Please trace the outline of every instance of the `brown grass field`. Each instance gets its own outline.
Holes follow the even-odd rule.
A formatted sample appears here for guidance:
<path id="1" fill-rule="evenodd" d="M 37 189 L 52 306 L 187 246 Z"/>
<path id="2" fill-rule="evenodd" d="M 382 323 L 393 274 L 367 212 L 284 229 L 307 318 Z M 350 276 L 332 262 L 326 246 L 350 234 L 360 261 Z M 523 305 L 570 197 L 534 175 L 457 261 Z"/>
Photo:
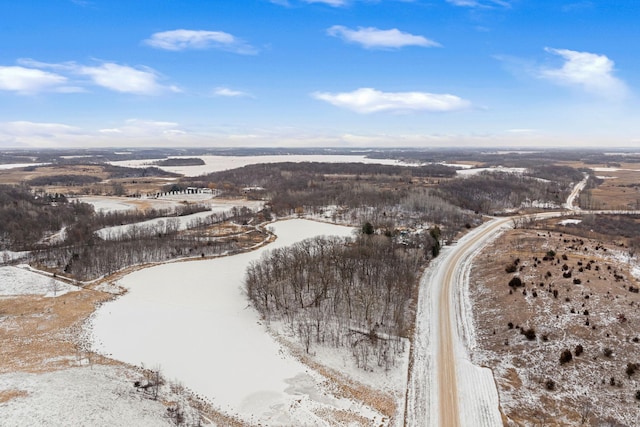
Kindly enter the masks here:
<path id="1" fill-rule="evenodd" d="M 502 409 L 512 425 L 524 426 L 537 425 L 553 426 L 594 425 L 615 420 L 623 425 L 638 425 L 628 421 L 638 421 L 640 403 L 634 397 L 640 372 L 629 376 L 625 372 L 628 363 L 640 363 L 640 295 L 629 290 L 639 282 L 631 275 L 624 248 L 603 241 L 572 236 L 567 227 L 549 224 L 557 231 L 542 229 L 509 231 L 477 256 L 471 278 L 471 291 L 478 337 L 478 348 L 473 357 L 475 362 L 493 369 L 501 399 Z M 560 364 L 560 353 L 568 348 L 574 357 L 570 362 Z M 511 289 L 508 283 L 515 276 L 520 277 L 525 286 Z M 529 329 L 535 331 L 534 339 L 527 339 L 523 332 Z M 542 260 L 550 249 L 557 253 L 552 259 Z M 515 273 L 506 273 L 506 267 L 517 264 Z M 574 349 L 581 344 L 585 352 L 578 355 Z M 553 381 L 553 390 L 546 387 L 549 380 Z M 605 356 L 605 348 L 613 350 L 611 355 Z"/>

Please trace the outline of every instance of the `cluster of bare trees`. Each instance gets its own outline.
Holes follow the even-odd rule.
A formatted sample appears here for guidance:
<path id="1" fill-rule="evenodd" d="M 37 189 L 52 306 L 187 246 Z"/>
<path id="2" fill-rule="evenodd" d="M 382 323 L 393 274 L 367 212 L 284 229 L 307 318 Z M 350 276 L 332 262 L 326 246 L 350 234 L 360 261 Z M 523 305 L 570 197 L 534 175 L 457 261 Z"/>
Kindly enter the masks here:
<path id="1" fill-rule="evenodd" d="M 147 226 L 131 225 L 126 232 L 112 235 L 105 239 L 98 237 L 93 231 L 93 227 L 85 221 L 76 223 L 70 228 L 67 240 L 61 244 L 31 251 L 28 262 L 49 268 L 78 280 L 88 280 L 103 276 L 133 265 L 154 262 L 159 262 L 182 257 L 204 257 L 237 252 L 243 248 L 243 243 L 238 241 L 236 236 L 213 237 L 207 235 L 207 229 L 212 225 L 228 221 L 243 223 L 254 213 L 245 208 L 238 208 L 229 213 L 212 214 L 206 217 L 193 219 L 188 232 L 179 232 L 176 218 L 169 218 L 160 225 L 151 225 Z M 265 233 L 252 227 L 248 230 L 253 233 Z"/>
<path id="2" fill-rule="evenodd" d="M 17 186 L 0 185 L 0 249 L 27 250 L 38 244 L 41 239 L 47 235 L 58 231 L 65 225 L 71 223 L 79 216 L 83 216 L 90 205 L 75 203 L 69 203 L 63 195 L 34 194 L 27 185 Z"/>
<path id="3" fill-rule="evenodd" d="M 550 181 L 545 179 L 510 173 L 496 172 L 486 172 L 467 178 L 459 178 L 442 183 L 438 188 L 438 194 L 454 205 L 477 212 L 490 213 L 507 209 L 517 209 L 533 202 L 545 204 L 552 204 L 558 206 L 562 204 L 571 190 L 571 185 L 567 182 Z"/>
<path id="4" fill-rule="evenodd" d="M 177 206 L 170 209 L 157 209 L 151 208 L 143 210 L 105 211 L 100 211 L 96 212 L 92 219 L 92 223 L 98 228 L 126 224 L 131 224 L 161 217 L 170 217 L 168 216 L 178 217 L 209 210 L 208 206 L 204 204 L 196 204 L 192 203 Z"/>
<path id="5" fill-rule="evenodd" d="M 424 252 L 397 244 L 389 237 L 378 235 L 361 235 L 354 239 L 318 238 L 307 240 L 287 248 L 273 250 L 249 266 L 246 277 L 246 290 L 251 301 L 267 321 L 283 321 L 302 343 L 308 353 L 315 342 L 338 347 L 350 347 L 358 365 L 368 370 L 373 362 L 387 369 L 395 363 L 395 357 L 405 349 L 401 337 L 407 337 L 411 319 L 409 307 L 414 293 L 420 266 L 424 259 Z"/>

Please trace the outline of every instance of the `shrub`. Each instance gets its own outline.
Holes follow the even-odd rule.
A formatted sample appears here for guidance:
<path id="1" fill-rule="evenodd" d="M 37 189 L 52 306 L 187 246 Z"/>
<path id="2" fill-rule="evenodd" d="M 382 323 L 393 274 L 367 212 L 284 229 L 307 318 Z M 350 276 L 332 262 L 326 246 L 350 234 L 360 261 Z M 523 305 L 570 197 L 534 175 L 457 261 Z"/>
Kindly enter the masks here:
<path id="1" fill-rule="evenodd" d="M 513 329 L 514 325 L 512 322 L 509 322 L 508 324 L 508 328 L 511 329 Z"/>
<path id="2" fill-rule="evenodd" d="M 640 338 L 636 337 L 635 337 L 631 340 L 635 343 L 636 343 L 640 342 Z"/>
<path id="3" fill-rule="evenodd" d="M 523 286 L 523 284 L 520 278 L 516 276 L 515 276 L 510 280 L 508 285 L 513 288 L 515 288 Z"/>
<path id="4" fill-rule="evenodd" d="M 512 273 L 516 272 L 517 268 L 516 264 L 510 264 L 505 268 L 505 272 L 508 273 Z"/>
<path id="5" fill-rule="evenodd" d="M 523 331 L 522 333 L 527 339 L 531 341 L 536 339 L 536 334 L 534 329 L 532 328 L 530 328 L 525 331 L 523 328 L 522 332 Z"/>
<path id="6" fill-rule="evenodd" d="M 554 258 L 556 254 L 557 253 L 553 250 L 549 250 L 546 254 L 546 256 L 550 258 Z"/>
<path id="7" fill-rule="evenodd" d="M 550 379 L 547 379 L 545 382 L 545 386 L 547 390 L 551 391 L 554 390 L 556 385 L 554 380 Z M 636 398 L 640 399 L 640 397 L 637 396 L 640 395 L 640 391 L 639 390 L 636 394 Z"/>
<path id="8" fill-rule="evenodd" d="M 625 372 L 629 378 L 634 375 L 637 370 L 640 366 L 636 363 L 627 363 L 627 366 Z"/>
<path id="9" fill-rule="evenodd" d="M 581 284 L 581 279 L 577 278 L 574 278 L 573 281 L 573 283 L 577 285 Z"/>
<path id="10" fill-rule="evenodd" d="M 638 400 L 640 400 L 640 390 L 637 390 L 635 394 L 635 398 Z"/>
<path id="11" fill-rule="evenodd" d="M 609 357 L 611 357 L 613 353 L 612 349 L 608 347 L 607 347 L 603 349 L 603 352 L 604 356 Z"/>
<path id="12" fill-rule="evenodd" d="M 580 344 L 578 344 L 575 349 L 575 355 L 576 357 L 581 355 L 582 354 L 584 350 L 582 345 Z"/>
<path id="13" fill-rule="evenodd" d="M 564 364 L 569 362 L 571 361 L 573 357 L 571 351 L 568 349 L 566 349 L 562 351 L 560 357 L 560 364 Z"/>

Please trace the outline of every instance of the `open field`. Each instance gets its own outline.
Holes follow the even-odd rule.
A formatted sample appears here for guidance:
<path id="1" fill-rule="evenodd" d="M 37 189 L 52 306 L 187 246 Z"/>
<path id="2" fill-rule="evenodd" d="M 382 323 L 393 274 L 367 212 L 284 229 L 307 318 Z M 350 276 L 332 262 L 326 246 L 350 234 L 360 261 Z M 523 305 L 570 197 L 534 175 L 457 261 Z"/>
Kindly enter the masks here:
<path id="1" fill-rule="evenodd" d="M 473 355 L 474 362 L 493 369 L 500 395 L 502 409 L 511 425 L 546 425 L 550 426 L 597 425 L 602 422 L 616 422 L 629 426 L 638 424 L 640 403 L 635 397 L 638 387 L 638 374 L 626 372 L 628 364 L 640 362 L 640 333 L 637 326 L 640 322 L 640 298 L 636 292 L 638 281 L 631 273 L 632 260 L 624 249 L 608 242 L 572 236 L 569 227 L 560 227 L 559 232 L 540 229 L 510 231 L 497 240 L 495 244 L 477 256 L 471 279 L 471 288 L 478 339 L 478 349 Z M 561 353 L 566 350 L 571 352 L 572 360 L 561 363 Z M 509 281 L 518 276 L 524 285 L 509 287 Z"/>

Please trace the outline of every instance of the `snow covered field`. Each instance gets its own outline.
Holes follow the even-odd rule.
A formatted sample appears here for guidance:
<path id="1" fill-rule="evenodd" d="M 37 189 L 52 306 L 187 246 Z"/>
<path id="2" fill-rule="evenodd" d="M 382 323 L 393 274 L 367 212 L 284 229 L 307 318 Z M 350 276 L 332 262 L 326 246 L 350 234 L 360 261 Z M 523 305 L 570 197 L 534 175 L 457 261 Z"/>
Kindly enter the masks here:
<path id="1" fill-rule="evenodd" d="M 392 159 L 371 159 L 361 155 L 269 155 L 265 156 L 173 156 L 170 158 L 191 158 L 196 157 L 202 159 L 206 165 L 188 166 L 159 166 L 159 168 L 169 172 L 173 172 L 187 176 L 197 176 L 220 171 L 238 168 L 248 165 L 257 164 L 289 162 L 313 162 L 336 163 L 361 163 L 395 165 L 403 165 L 403 163 Z M 109 162 L 113 165 L 127 167 L 144 167 L 155 166 L 154 162 L 165 159 L 147 159 L 143 160 L 135 160 L 119 161 Z"/>
<path id="2" fill-rule="evenodd" d="M 62 282 L 51 277 L 46 277 L 30 270 L 28 266 L 12 266 L 0 267 L 0 296 L 33 295 L 43 295 L 49 297 L 55 297 L 63 295 L 69 292 L 79 290 L 75 286 Z"/>
<path id="3" fill-rule="evenodd" d="M 0 164 L 0 170 L 5 170 L 17 168 L 21 168 L 33 166 L 40 166 L 47 165 L 50 163 L 13 163 L 9 164 Z"/>
<path id="4" fill-rule="evenodd" d="M 145 398 L 132 387 L 134 379 L 129 377 L 126 370 L 117 367 L 96 365 L 91 368 L 75 368 L 39 374 L 20 372 L 0 374 L 0 391 L 14 390 L 21 396 L 0 404 L 0 424 L 4 427 L 29 427 L 40 426 L 61 427 L 72 426 L 113 427 L 119 426 L 156 427 L 173 425 L 168 418 L 162 416 L 167 412 L 162 403 Z"/>
<path id="5" fill-rule="evenodd" d="M 463 176 L 471 176 L 476 175 L 483 172 L 496 172 L 505 173 L 522 174 L 528 169 L 524 168 L 507 167 L 497 166 L 498 167 L 484 168 L 471 168 L 461 169 L 457 171 L 457 174 Z"/>
<path id="6" fill-rule="evenodd" d="M 106 240 L 118 238 L 136 229 L 144 228 L 146 229 L 155 228 L 163 231 L 167 228 L 175 229 L 181 231 L 195 227 L 199 220 L 203 220 L 214 214 L 229 213 L 234 207 L 239 206 L 247 207 L 253 210 L 262 208 L 263 202 L 260 201 L 230 201 L 214 204 L 212 202 L 211 210 L 196 213 L 177 217 L 162 217 L 136 223 L 118 226 L 106 227 L 95 232 L 101 238 Z"/>
<path id="7" fill-rule="evenodd" d="M 295 359 L 268 334 L 257 313 L 249 305 L 242 288 L 246 266 L 268 249 L 284 246 L 318 235 L 351 235 L 351 228 L 303 220 L 288 220 L 272 225 L 278 237 L 276 242 L 256 251 L 212 260 L 166 264 L 138 271 L 124 277 L 118 284 L 130 290 L 126 295 L 103 305 L 94 315 L 89 325 L 94 349 L 113 358 L 137 365 L 160 366 L 168 379 L 177 379 L 199 395 L 208 398 L 214 406 L 229 414 L 235 414 L 247 421 L 272 425 L 325 425 L 318 414 L 339 411 L 352 411 L 380 424 L 380 416 L 370 409 L 350 400 L 329 395 L 322 383 L 325 379 Z"/>
<path id="8" fill-rule="evenodd" d="M 210 206 L 214 211 L 218 212 L 222 209 L 230 209 L 235 206 L 243 206 L 253 209 L 260 209 L 263 203 L 259 201 L 241 200 L 233 200 L 216 197 L 210 194 L 188 194 L 180 193 L 178 194 L 168 194 L 157 198 L 153 197 L 142 197 L 138 198 L 109 196 L 83 196 L 70 199 L 72 201 L 77 201 L 93 205 L 96 212 L 108 212 L 123 211 L 139 209 L 143 210 L 148 208 L 159 209 L 174 209 L 179 206 L 184 206 L 184 202 L 195 203 Z"/>

